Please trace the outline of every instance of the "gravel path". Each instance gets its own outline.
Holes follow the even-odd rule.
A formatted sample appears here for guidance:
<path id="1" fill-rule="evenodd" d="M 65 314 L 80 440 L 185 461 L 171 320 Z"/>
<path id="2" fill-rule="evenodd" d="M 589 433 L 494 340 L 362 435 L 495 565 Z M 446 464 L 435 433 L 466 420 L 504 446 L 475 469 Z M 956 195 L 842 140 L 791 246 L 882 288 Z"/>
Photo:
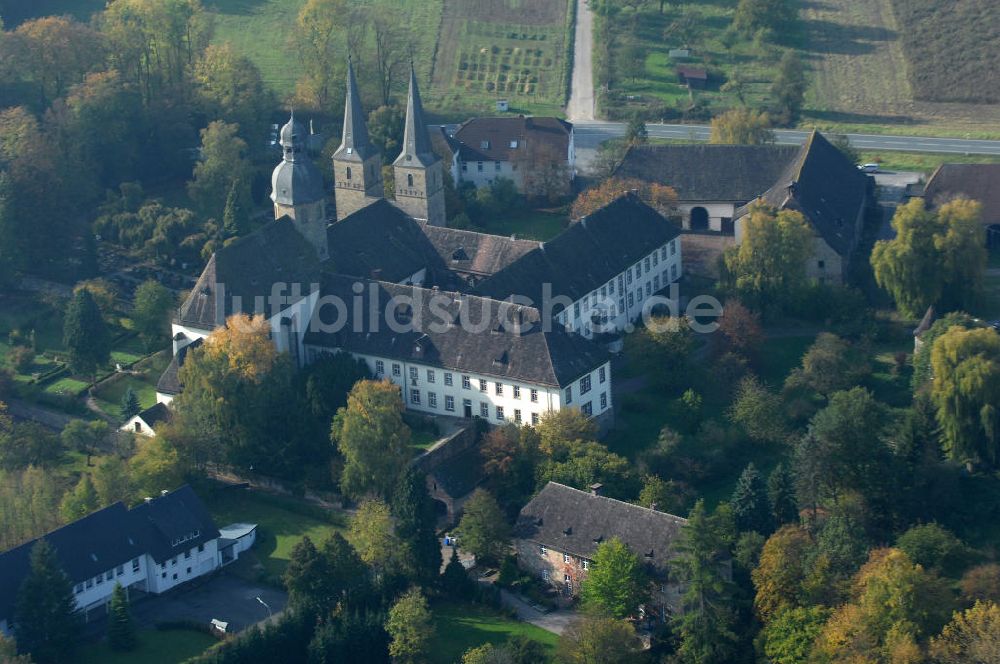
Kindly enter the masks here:
<path id="1" fill-rule="evenodd" d="M 567 108 L 567 116 L 570 121 L 594 120 L 594 91 L 592 65 L 593 33 L 593 15 L 586 0 L 576 0 L 576 12 L 573 68 L 571 82 L 571 92 Z"/>

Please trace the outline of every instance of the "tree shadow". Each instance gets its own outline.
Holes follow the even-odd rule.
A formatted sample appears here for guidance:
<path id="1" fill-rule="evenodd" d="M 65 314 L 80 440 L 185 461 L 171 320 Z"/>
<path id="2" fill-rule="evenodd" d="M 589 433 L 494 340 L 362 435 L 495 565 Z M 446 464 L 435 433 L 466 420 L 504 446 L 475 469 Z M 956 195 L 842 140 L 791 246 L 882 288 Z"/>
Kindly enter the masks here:
<path id="1" fill-rule="evenodd" d="M 907 115 L 889 115 L 835 111 L 826 111 L 809 109 L 802 112 L 804 119 L 809 118 L 833 123 L 854 124 L 912 125 L 924 124 L 924 122 Z"/>
<path id="2" fill-rule="evenodd" d="M 836 53 L 850 55 L 862 55 L 875 52 L 878 42 L 894 41 L 897 37 L 897 32 L 878 27 L 845 25 L 826 20 L 815 19 L 803 21 L 803 31 L 806 37 L 802 46 L 805 51 L 820 53 Z"/>

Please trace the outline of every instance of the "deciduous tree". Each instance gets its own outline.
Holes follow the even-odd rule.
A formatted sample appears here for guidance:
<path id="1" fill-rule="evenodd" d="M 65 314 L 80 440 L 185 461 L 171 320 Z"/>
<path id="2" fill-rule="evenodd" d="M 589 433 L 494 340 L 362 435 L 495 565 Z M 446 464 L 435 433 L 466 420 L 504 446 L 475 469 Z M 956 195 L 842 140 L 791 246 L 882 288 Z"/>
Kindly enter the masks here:
<path id="1" fill-rule="evenodd" d="M 620 539 L 614 537 L 600 544 L 595 553 L 592 567 L 580 588 L 580 595 L 585 607 L 598 613 L 620 620 L 635 614 L 639 607 L 649 598 L 649 580 L 636 553 L 631 551 Z"/>
<path id="2" fill-rule="evenodd" d="M 60 513 L 66 522 L 72 522 L 85 516 L 98 509 L 98 496 L 89 474 L 84 473 L 81 477 L 76 486 L 65 494 L 60 504 Z"/>
<path id="3" fill-rule="evenodd" d="M 663 214 L 668 216 L 674 213 L 677 200 L 677 194 L 671 187 L 664 185 L 631 178 L 622 178 L 612 177 L 591 188 L 581 192 L 573 203 L 570 212 L 571 219 L 576 220 L 593 213 L 609 204 L 623 195 L 631 191 L 636 191 L 641 199 L 648 205 Z"/>
<path id="4" fill-rule="evenodd" d="M 188 184 L 188 194 L 206 216 L 221 219 L 227 195 L 235 181 L 243 184 L 243 191 L 247 191 L 252 168 L 247 155 L 249 146 L 239 135 L 238 125 L 217 120 L 210 123 L 201 133 L 201 157 L 194 169 L 193 178 Z"/>
<path id="5" fill-rule="evenodd" d="M 982 463 L 995 468 L 1000 462 L 1000 335 L 988 328 L 969 330 L 959 325 L 951 328 L 934 342 L 931 361 L 934 378 L 931 394 L 937 409 L 937 418 L 942 428 L 946 454 L 951 458 L 958 461 Z"/>
<path id="6" fill-rule="evenodd" d="M 477 488 L 464 507 L 464 513 L 458 527 L 461 548 L 474 554 L 479 561 L 499 562 L 508 546 L 510 529 L 502 511 L 490 492 Z"/>
<path id="7" fill-rule="evenodd" d="M 431 613 L 426 600 L 418 589 L 414 588 L 403 594 L 390 610 L 386 624 L 386 629 L 392 638 L 389 649 L 394 661 L 405 664 L 419 662 L 426 657 L 434 630 Z"/>
<path id="8" fill-rule="evenodd" d="M 341 477 L 341 491 L 356 499 L 370 493 L 381 496 L 388 496 L 410 457 L 409 445 L 410 431 L 402 419 L 403 406 L 398 387 L 388 381 L 365 381 L 357 382 L 348 397 L 347 406 L 339 410 L 333 422 L 331 437 L 344 459 L 344 466 Z"/>
<path id="9" fill-rule="evenodd" d="M 746 145 L 757 145 L 774 143 L 775 137 L 771 128 L 771 120 L 767 112 L 757 112 L 745 107 L 736 107 L 712 119 L 709 142 L 715 144 Z"/>
<path id="10" fill-rule="evenodd" d="M 740 245 L 726 251 L 724 257 L 727 279 L 743 301 L 751 303 L 766 314 L 787 305 L 789 299 L 806 285 L 806 261 L 813 253 L 813 233 L 801 213 L 790 210 L 777 211 L 762 205 L 755 205 L 745 221 L 744 237 Z"/>
<path id="11" fill-rule="evenodd" d="M 933 639 L 930 649 L 930 653 L 936 662 L 943 664 L 966 664 L 972 662 L 983 663 L 1000 661 L 1000 606 L 993 602 L 977 602 L 973 607 L 962 612 L 956 612 L 950 622 L 945 626 L 941 634 Z"/>
<path id="12" fill-rule="evenodd" d="M 569 625 L 560 637 L 557 647 L 556 660 L 560 664 L 629 664 L 635 661 L 641 651 L 642 645 L 632 625 L 626 621 L 603 616 L 583 616 Z"/>
<path id="13" fill-rule="evenodd" d="M 775 101 L 781 120 L 786 124 L 791 124 L 798 120 L 804 101 L 805 92 L 807 88 L 804 65 L 796 51 L 789 49 L 783 54 L 778 67 L 778 74 L 771 86 L 771 94 Z"/>
<path id="14" fill-rule="evenodd" d="M 372 567 L 377 577 L 381 577 L 385 573 L 404 561 L 403 544 L 400 539 L 388 504 L 379 499 L 369 499 L 361 503 L 351 519 L 348 535 L 349 540 L 363 562 Z"/>
<path id="15" fill-rule="evenodd" d="M 147 348 L 151 350 L 156 348 L 157 344 L 166 339 L 169 329 L 169 319 L 175 305 L 176 298 L 171 292 L 155 280 L 149 279 L 138 286 L 135 292 L 131 317 L 137 329 L 145 342 Z"/>
<path id="16" fill-rule="evenodd" d="M 732 404 L 727 413 L 731 420 L 742 427 L 750 438 L 758 442 L 780 442 L 788 436 L 788 431 L 783 414 L 783 405 L 780 396 L 772 392 L 754 376 L 748 376 L 741 381 Z"/>

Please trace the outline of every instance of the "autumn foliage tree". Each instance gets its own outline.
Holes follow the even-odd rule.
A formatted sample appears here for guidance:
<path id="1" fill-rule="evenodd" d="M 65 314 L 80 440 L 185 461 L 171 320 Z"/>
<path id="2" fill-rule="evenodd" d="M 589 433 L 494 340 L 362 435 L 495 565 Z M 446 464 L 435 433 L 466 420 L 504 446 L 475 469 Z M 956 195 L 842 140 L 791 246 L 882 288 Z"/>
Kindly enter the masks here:
<path id="1" fill-rule="evenodd" d="M 713 144 L 748 145 L 769 144 L 775 142 L 775 136 L 771 128 L 771 120 L 766 112 L 757 112 L 745 107 L 739 107 L 730 110 L 712 119 L 709 142 Z"/>
<path id="2" fill-rule="evenodd" d="M 621 178 L 613 177 L 596 186 L 581 192 L 572 205 L 570 212 L 571 219 L 576 220 L 593 213 L 609 204 L 623 195 L 634 190 L 644 202 L 666 216 L 673 214 L 677 200 L 677 195 L 674 189 L 668 186 L 656 183 L 652 183 L 634 178 Z"/>

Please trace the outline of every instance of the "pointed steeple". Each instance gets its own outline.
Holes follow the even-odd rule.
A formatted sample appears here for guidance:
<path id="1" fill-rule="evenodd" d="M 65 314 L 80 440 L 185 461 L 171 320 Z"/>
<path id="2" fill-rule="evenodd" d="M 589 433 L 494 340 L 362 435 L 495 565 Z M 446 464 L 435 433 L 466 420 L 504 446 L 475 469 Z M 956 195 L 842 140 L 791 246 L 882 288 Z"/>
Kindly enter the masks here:
<path id="1" fill-rule="evenodd" d="M 364 161 L 375 149 L 370 143 L 356 78 L 350 56 L 348 60 L 347 82 L 342 143 L 335 154 L 336 158 Z"/>
<path id="2" fill-rule="evenodd" d="M 394 163 L 397 165 L 418 164 L 426 166 L 436 161 L 437 157 L 433 151 L 429 134 L 424 120 L 422 104 L 419 92 L 415 71 L 411 61 L 407 110 L 403 146 L 403 150 Z"/>

